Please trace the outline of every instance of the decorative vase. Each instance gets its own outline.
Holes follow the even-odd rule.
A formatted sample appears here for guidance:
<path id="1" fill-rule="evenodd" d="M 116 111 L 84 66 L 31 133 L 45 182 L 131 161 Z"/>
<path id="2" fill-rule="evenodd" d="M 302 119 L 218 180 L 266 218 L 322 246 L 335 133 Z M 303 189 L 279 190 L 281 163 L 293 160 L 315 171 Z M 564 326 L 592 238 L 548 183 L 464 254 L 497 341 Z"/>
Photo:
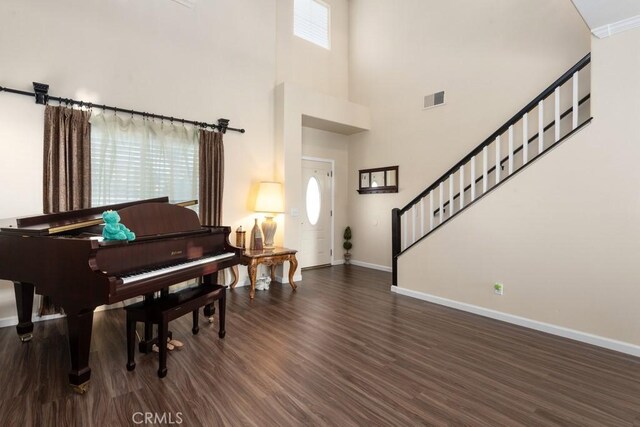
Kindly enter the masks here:
<path id="1" fill-rule="evenodd" d="M 264 249 L 270 249 L 274 248 L 274 237 L 276 232 L 277 226 L 277 222 L 273 221 L 273 217 L 269 216 L 265 216 L 265 220 L 262 224 L 262 230 L 264 234 Z"/>
<path id="2" fill-rule="evenodd" d="M 345 252 L 344 255 L 344 264 L 346 265 L 350 265 L 351 253 L 347 252 Z"/>
<path id="3" fill-rule="evenodd" d="M 263 238 L 262 233 L 258 224 L 258 220 L 256 217 L 254 225 L 251 232 L 250 239 L 250 250 L 263 250 Z"/>

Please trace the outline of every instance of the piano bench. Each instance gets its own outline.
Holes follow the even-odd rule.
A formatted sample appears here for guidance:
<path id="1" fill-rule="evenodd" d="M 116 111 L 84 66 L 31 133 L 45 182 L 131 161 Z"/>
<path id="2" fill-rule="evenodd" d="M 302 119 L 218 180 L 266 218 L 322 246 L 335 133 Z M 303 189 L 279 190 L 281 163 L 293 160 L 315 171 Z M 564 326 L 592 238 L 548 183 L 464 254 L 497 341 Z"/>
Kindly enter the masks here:
<path id="1" fill-rule="evenodd" d="M 136 322 L 146 322 L 158 325 L 159 368 L 158 375 L 161 379 L 166 376 L 167 370 L 166 366 L 168 327 L 169 322 L 191 312 L 193 316 L 193 323 L 192 334 L 197 334 L 199 330 L 198 323 L 199 308 L 210 305 L 218 299 L 219 317 L 219 337 L 224 339 L 225 331 L 226 286 L 214 284 L 201 284 L 201 285 L 181 290 L 154 300 L 138 302 L 125 307 L 126 315 L 128 361 L 127 368 L 130 372 L 136 367 L 134 355 L 135 351 Z"/>

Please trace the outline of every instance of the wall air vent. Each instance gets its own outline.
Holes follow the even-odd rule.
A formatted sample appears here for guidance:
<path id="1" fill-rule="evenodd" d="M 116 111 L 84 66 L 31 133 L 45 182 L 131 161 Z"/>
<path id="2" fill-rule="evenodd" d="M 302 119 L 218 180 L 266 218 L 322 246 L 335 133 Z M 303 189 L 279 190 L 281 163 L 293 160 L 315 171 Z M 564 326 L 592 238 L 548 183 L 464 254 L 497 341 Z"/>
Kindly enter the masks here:
<path id="1" fill-rule="evenodd" d="M 443 91 L 432 94 L 424 96 L 423 105 L 423 109 L 428 109 L 436 106 L 443 105 L 445 101 L 445 92 Z"/>

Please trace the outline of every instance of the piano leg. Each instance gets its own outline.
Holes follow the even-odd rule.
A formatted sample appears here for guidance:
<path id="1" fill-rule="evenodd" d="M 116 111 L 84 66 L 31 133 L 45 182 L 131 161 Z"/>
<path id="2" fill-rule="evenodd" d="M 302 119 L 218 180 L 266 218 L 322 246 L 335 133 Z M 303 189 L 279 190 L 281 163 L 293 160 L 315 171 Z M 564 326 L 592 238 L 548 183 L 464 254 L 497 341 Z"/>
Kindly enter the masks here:
<path id="1" fill-rule="evenodd" d="M 31 340 L 33 335 L 33 331 L 32 314 L 33 310 L 34 288 L 33 284 L 18 282 L 14 282 L 14 289 L 19 322 L 16 327 L 19 337 L 22 342 L 27 342 Z"/>
<path id="2" fill-rule="evenodd" d="M 80 394 L 84 394 L 87 390 L 91 372 L 88 363 L 89 359 L 93 317 L 95 307 L 85 309 L 81 309 L 73 307 L 64 307 L 67 317 L 68 335 L 71 364 L 71 369 L 69 373 L 69 382 L 74 391 Z"/>
<path id="3" fill-rule="evenodd" d="M 226 333 L 225 328 L 225 323 L 226 301 L 226 288 L 223 288 L 221 296 L 218 301 L 219 311 L 219 338 L 224 338 Z"/>
<path id="4" fill-rule="evenodd" d="M 149 354 L 152 350 L 152 346 L 158 341 L 154 339 L 153 330 L 153 324 L 150 322 L 144 322 L 144 339 L 140 341 L 139 346 L 139 351 L 144 354 Z M 144 295 L 144 300 L 149 302 L 154 300 L 154 293 Z"/>
<path id="5" fill-rule="evenodd" d="M 209 323 L 214 323 L 215 308 L 213 304 L 208 304 L 204 306 L 203 313 L 208 319 Z M 213 275 L 217 275 L 217 271 L 216 273 L 205 275 L 202 278 L 202 283 L 207 284 L 215 284 L 217 278 Z"/>

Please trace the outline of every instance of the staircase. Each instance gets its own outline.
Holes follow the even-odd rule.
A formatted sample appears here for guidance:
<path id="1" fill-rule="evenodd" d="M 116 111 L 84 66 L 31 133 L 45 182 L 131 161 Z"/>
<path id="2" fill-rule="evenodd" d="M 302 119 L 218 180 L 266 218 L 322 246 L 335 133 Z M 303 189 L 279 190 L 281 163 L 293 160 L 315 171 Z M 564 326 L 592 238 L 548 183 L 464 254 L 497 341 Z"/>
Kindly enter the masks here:
<path id="1" fill-rule="evenodd" d="M 589 104 L 590 94 L 590 53 L 578 62 L 468 154 L 406 205 L 392 210 L 392 284 L 397 287 L 397 261 L 399 257 L 439 228 L 448 221 L 468 208 L 573 134 L 591 121 Z"/>

